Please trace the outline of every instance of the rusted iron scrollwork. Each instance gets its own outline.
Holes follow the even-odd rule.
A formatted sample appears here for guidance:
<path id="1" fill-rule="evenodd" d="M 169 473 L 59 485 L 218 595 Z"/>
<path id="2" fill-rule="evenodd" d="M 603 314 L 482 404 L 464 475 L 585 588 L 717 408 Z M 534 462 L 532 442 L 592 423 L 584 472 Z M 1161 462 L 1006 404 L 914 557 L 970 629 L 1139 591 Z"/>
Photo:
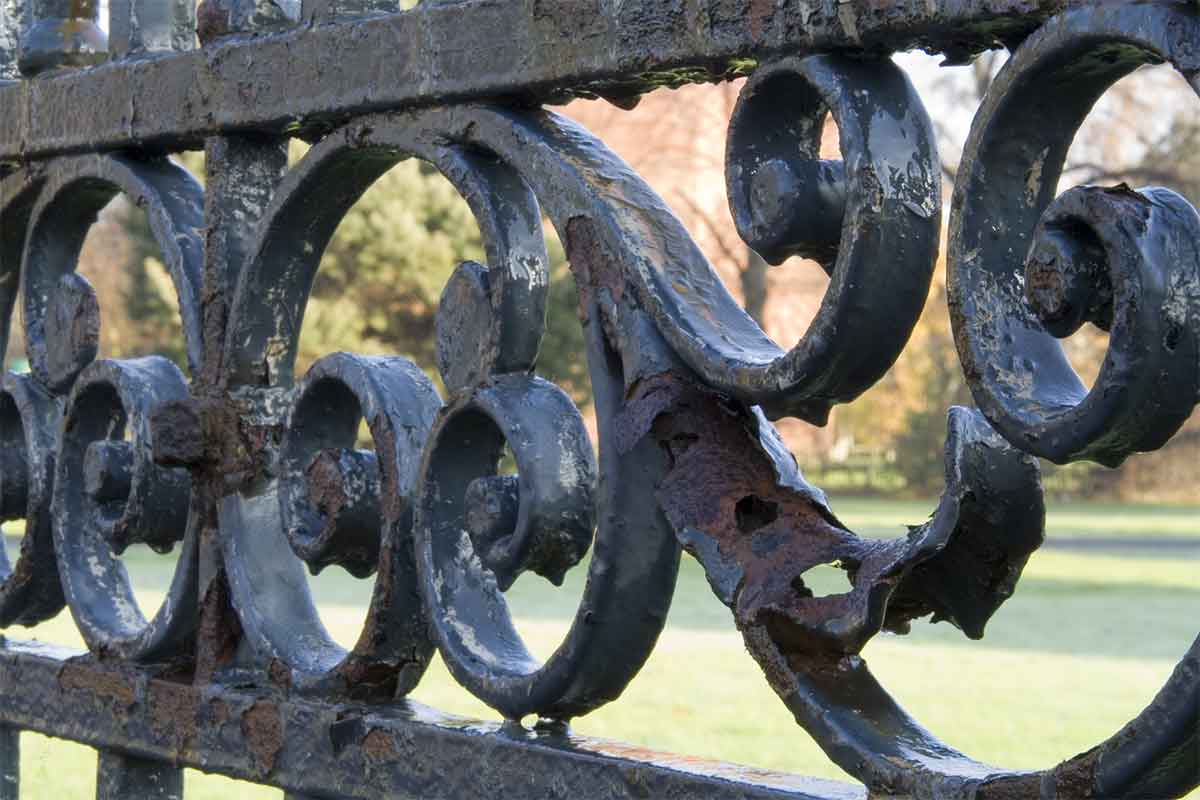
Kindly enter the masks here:
<path id="1" fill-rule="evenodd" d="M 606 62 L 608 29 L 580 37 L 581 56 L 520 78 L 500 63 L 483 83 L 451 61 L 428 64 L 428 95 L 396 94 L 352 53 L 387 32 L 468 30 L 486 3 L 424 4 L 404 13 L 384 2 L 205 2 L 198 15 L 204 60 L 191 55 L 191 6 L 115 2 L 113 61 L 106 62 L 94 4 L 0 0 L 0 26 L 20 23 L 22 80 L 4 85 L 8 37 L 0 36 L 0 336 L 4 346 L 19 293 L 30 374 L 7 373 L 0 388 L 0 517 L 26 520 L 16 563 L 0 550 L 0 625 L 34 625 L 69 607 L 90 652 L 72 658 L 8 640 L 0 649 L 0 796 L 15 796 L 16 728 L 66 735 L 100 747 L 100 797 L 180 796 L 184 765 L 283 787 L 297 797 L 863 797 L 858 787 L 637 757 L 571 736 L 567 722 L 617 699 L 645 662 L 665 624 L 682 552 L 696 557 L 773 690 L 829 757 L 876 795 L 936 799 L 1172 797 L 1200 785 L 1200 638 L 1140 717 L 1093 750 L 1042 771 L 1013 771 L 977 762 L 934 737 L 888 696 L 860 655 L 870 638 L 932 616 L 979 640 L 1043 540 L 1045 509 L 1037 457 L 1114 465 L 1169 441 L 1200 401 L 1200 216 L 1187 199 L 1161 188 L 1079 187 L 1057 194 L 1067 147 L 1090 107 L 1115 81 L 1143 63 L 1169 62 L 1200 90 L 1200 8 L 1180 2 L 945 0 L 868 13 L 845 3 L 792 22 L 783 10 L 687 16 L 709 41 L 683 57 L 655 37 L 671 15 L 644 0 L 598 15 L 624 27 L 630 61 Z M 959 172 L 950 216 L 949 311 L 975 408 L 948 408 L 944 493 L 933 517 L 896 540 L 865 539 L 846 528 L 823 493 L 804 479 L 771 420 L 792 416 L 816 425 L 884 377 L 906 345 L 928 297 L 941 235 L 941 170 L 931 119 L 891 52 L 919 45 L 959 60 L 1000 44 L 1014 50 L 978 112 Z M 467 202 L 483 235 L 487 263 L 460 263 L 445 286 L 436 320 L 440 396 L 432 378 L 404 357 L 330 353 L 295 379 L 299 332 L 322 253 L 342 218 L 376 179 L 407 157 L 435 166 Z M 751 72 L 729 122 L 727 198 L 740 236 L 772 264 L 797 254 L 814 259 L 831 279 L 814 324 L 794 348 L 782 349 L 737 305 L 679 219 L 629 166 L 578 125 L 534 103 L 595 94 L 623 102 L 661 85 Z M 188 375 L 162 357 L 98 359 L 102 310 L 76 262 L 95 215 L 119 192 L 143 207 L 178 295 Z M 550 280 L 543 213 L 563 240 L 576 283 L 597 421 L 595 443 L 569 395 L 536 374 Z M 571 629 L 544 664 L 531 654 L 516 629 L 504 595 L 525 572 L 559 584 L 574 567 L 588 571 Z M 337 567 L 375 584 L 362 634 L 348 651 L 327 632 L 310 594 L 304 571 Z M 458 682 L 504 718 L 498 727 L 449 719 L 408 700 L 437 650 Z M 296 41 L 336 44 L 346 63 L 312 74 L 314 96 L 333 91 L 323 112 L 275 96 L 261 70 L 293 66 Z M 164 603 L 149 619 L 138 605 L 119 555 L 135 544 L 178 555 Z M 1112 333 L 1096 387 L 1084 389 L 1057 342 L 1089 322 Z M 61 113 L 71 97 L 133 88 L 123 128 L 93 108 L 94 145 Z M 595 21 L 559 7 L 531 12 L 529 27 L 556 41 Z M 161 152 L 203 145 L 208 155 L 206 189 Z M 805 574 L 830 563 L 846 572 L 848 591 L 816 598 Z M 139 107 L 167 77 L 181 94 L 160 115 Z M 841 160 L 818 157 L 826 114 L 840 130 Z M 230 63 L 247 69 L 224 107 L 196 111 L 223 97 Z M 297 164 L 284 166 L 288 135 L 313 144 Z M 664 78 L 691 58 L 704 68 Z"/>

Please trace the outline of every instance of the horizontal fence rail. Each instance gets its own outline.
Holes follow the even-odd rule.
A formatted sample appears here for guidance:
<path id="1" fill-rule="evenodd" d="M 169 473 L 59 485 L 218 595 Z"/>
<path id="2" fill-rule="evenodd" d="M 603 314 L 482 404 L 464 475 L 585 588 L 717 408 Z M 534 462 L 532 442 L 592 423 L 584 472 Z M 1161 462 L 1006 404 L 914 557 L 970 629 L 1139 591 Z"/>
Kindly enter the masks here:
<path id="1" fill-rule="evenodd" d="M 407 12 L 350 18 L 338 24 L 271 25 L 272 36 L 218 36 L 204 49 L 163 58 L 121 57 L 85 74 L 62 74 L 0 88 L 0 160 L 133 146 L 175 149 L 202 147 L 204 136 L 248 130 L 319 134 L 358 113 L 406 106 L 514 96 L 530 101 L 562 102 L 576 96 L 628 97 L 658 87 L 746 74 L 761 59 L 817 50 L 858 49 L 881 52 L 923 47 L 962 58 L 1005 41 L 1017 41 L 1063 3 L 1025 0 L 951 0 L 880 3 L 875 13 L 846 12 L 846 4 L 832 2 L 761 5 L 664 0 L 630 3 L 583 0 L 556 2 L 492 0 L 485 2 L 424 3 Z M 107 104 L 79 104 L 81 94 L 103 93 Z"/>
<path id="2" fill-rule="evenodd" d="M 80 662 L 78 654 L 43 646 L 13 643 L 0 652 L 0 684 L 4 689 L 1 713 L 9 724 L 124 754 L 127 759 L 191 767 L 250 781 L 267 778 L 297 795 L 408 798 L 457 797 L 481 798 L 574 796 L 606 798 L 683 797 L 748 800 L 862 800 L 865 791 L 848 785 L 685 758 L 573 735 L 560 726 L 531 730 L 516 726 L 459 719 L 407 700 L 382 706 L 283 698 L 275 693 L 157 679 L 143 672 Z"/>
<path id="3" fill-rule="evenodd" d="M 992 767 L 948 746 L 907 714 L 876 679 L 860 654 L 875 635 L 932 615 L 978 640 L 1044 539 L 1045 508 L 1038 459 L 1115 465 L 1169 442 L 1200 402 L 1200 217 L 1188 199 L 1166 189 L 1084 186 L 1058 191 L 1067 149 L 1089 109 L 1117 81 L 1144 64 L 1169 64 L 1200 92 L 1200 5 L 1182 0 L 819 0 L 785 3 L 714 0 L 427 0 L 406 11 L 385 0 L 109 0 L 107 21 L 95 0 L 0 0 L 0 347 L 6 352 L 17 305 L 31 371 L 6 373 L 0 386 L 0 517 L 26 526 L 15 559 L 0 549 L 0 626 L 36 626 L 69 608 L 87 652 L 0 639 L 0 799 L 20 796 L 19 732 L 42 732 L 96 748 L 98 798 L 182 798 L 184 767 L 279 787 L 291 798 L 902 798 L 965 800 L 1181 797 L 1200 784 L 1200 638 L 1142 714 L 1091 750 L 1040 771 Z M 932 120 L 893 53 L 920 48 L 964 64 L 990 48 L 1011 50 L 972 123 L 949 208 L 948 309 L 974 408 L 948 408 L 944 491 L 933 518 L 893 541 L 856 536 L 799 471 L 772 422 L 789 416 L 817 426 L 880 380 L 903 352 L 929 294 L 942 235 L 942 167 Z M 773 692 L 854 785 L 701 761 L 573 735 L 569 721 L 616 700 L 645 663 L 663 629 L 682 553 L 697 559 Z M 432 164 L 467 202 L 483 236 L 488 263 L 463 262 L 452 272 L 436 312 L 438 384 L 406 357 L 331 353 L 295 376 L 300 327 L 322 254 L 342 218 L 377 178 L 408 157 Z M 544 106 L 597 96 L 625 109 L 658 88 L 747 77 L 731 115 L 725 166 L 729 205 L 740 237 L 772 264 L 798 254 L 818 261 L 831 283 L 809 332 L 791 350 L 774 343 L 734 300 L 686 229 L 642 178 L 589 132 Z M 163 357 L 98 359 L 99 300 L 76 263 L 95 216 L 118 194 L 140 206 L 179 300 L 185 370 Z M 575 279 L 599 442 L 568 395 L 535 372 L 546 321 L 549 263 L 542 216 L 555 226 Z M 545 662 L 532 656 L 514 626 L 504 593 L 526 572 L 558 584 L 574 568 L 588 570 L 583 597 L 566 637 Z M 333 565 L 374 584 L 363 633 L 351 649 L 336 644 L 319 618 L 304 575 Z M 496 711 L 496 723 L 456 719 L 406 699 L 437 651 L 462 688 Z M 142 610 L 120 557 L 133 546 L 177 557 L 162 607 Z M 1102 371 L 1090 390 L 1075 373 L 1058 342 L 1089 322 L 1111 333 Z M 804 574 L 829 563 L 846 571 L 846 593 L 814 598 Z M 826 115 L 838 124 L 841 160 L 819 158 Z M 169 155 L 203 149 L 204 186 Z M 297 137 L 312 146 L 290 166 L 287 143 Z"/>

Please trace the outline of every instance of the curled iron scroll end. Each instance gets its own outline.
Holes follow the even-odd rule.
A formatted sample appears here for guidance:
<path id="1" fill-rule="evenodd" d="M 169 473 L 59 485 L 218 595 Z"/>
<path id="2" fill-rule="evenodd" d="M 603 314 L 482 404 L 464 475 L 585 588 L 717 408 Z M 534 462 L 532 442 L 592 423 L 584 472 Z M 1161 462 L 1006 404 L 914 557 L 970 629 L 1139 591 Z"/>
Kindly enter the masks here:
<path id="1" fill-rule="evenodd" d="M 987 621 L 1012 594 L 1028 558 L 1044 541 L 1045 508 L 1037 460 L 1009 445 L 977 410 L 955 407 L 950 410 L 946 449 L 946 488 L 931 520 L 910 532 L 916 563 L 902 580 L 891 599 L 885 628 L 905 632 L 912 617 L 932 613 L 934 622 L 946 619 L 973 639 L 982 638 Z"/>
<path id="2" fill-rule="evenodd" d="M 1121 185 L 1114 187 L 1081 186 L 1067 191 L 1047 206 L 1037 224 L 1025 263 L 1005 274 L 1008 267 L 999 257 L 985 264 L 967 258 L 956 270 L 952 315 L 972 392 L 992 423 L 1014 446 L 1061 464 L 1087 459 L 1114 468 L 1134 454 L 1160 449 L 1190 417 L 1200 395 L 1200 216 L 1184 197 L 1163 188 L 1134 189 Z M 1086 389 L 1055 340 L 1067 337 L 1088 322 L 1112 334 L 1094 387 Z M 996 312 L 978 307 L 982 302 L 995 302 Z"/>
<path id="3" fill-rule="evenodd" d="M 153 410 L 162 405 L 182 402 L 189 396 L 186 383 L 178 368 L 165 358 L 154 356 L 145 358 L 95 361 L 79 374 L 66 405 L 56 469 L 52 506 L 55 549 L 64 592 L 85 641 L 93 652 L 144 661 L 191 655 L 198 618 L 197 563 L 197 515 L 192 512 L 191 478 L 186 470 L 161 466 L 153 461 Z M 182 543 L 168 595 L 151 619 L 144 617 L 123 564 L 115 556 L 138 542 L 163 553 Z"/>
<path id="4" fill-rule="evenodd" d="M 598 473 L 589 438 L 577 408 L 563 391 L 543 380 L 522 375 L 496 376 L 463 396 L 444 413 L 433 434 L 427 457 L 427 485 L 442 492 L 441 501 L 457 507 L 453 514 L 469 540 L 473 554 L 494 579 L 500 591 L 507 591 L 521 574 L 529 570 L 560 586 L 566 572 L 581 561 L 591 544 L 596 522 L 595 497 Z M 517 474 L 498 474 L 500 456 L 506 443 L 513 453 Z M 477 464 L 467 464 L 466 450 L 476 450 L 485 454 Z M 430 541 L 431 552 L 437 553 L 439 548 Z"/>
<path id="5" fill-rule="evenodd" d="M 64 607 L 65 601 L 54 552 L 50 505 L 53 488 L 56 438 L 62 407 L 28 375 L 5 373 L 0 384 L 0 521 L 23 520 L 25 527 L 16 564 L 9 563 L 7 548 L 0 543 L 0 628 L 15 624 L 31 626 L 54 616 Z"/>
<path id="6" fill-rule="evenodd" d="M 1191 414 L 1200 393 L 1200 220 L 1186 199 L 1164 189 L 1081 186 L 1056 195 L 1070 141 L 1096 102 L 1119 80 L 1143 64 L 1171 63 L 1195 88 L 1196 11 L 1179 4 L 1129 3 L 1067 10 L 1028 38 L 997 75 L 974 121 L 957 177 L 951 218 L 948 289 L 956 342 L 975 402 L 1001 434 L 1018 448 L 1062 465 L 1086 459 L 1114 468 L 1132 455 L 1161 448 Z M 1058 341 L 1088 321 L 1112 333 L 1099 375 L 1090 390 L 1078 377 Z M 1096 58 L 1108 47 L 1112 57 Z"/>
<path id="7" fill-rule="evenodd" d="M 972 780 L 1005 775 L 943 744 L 909 718 L 876 681 L 859 653 L 878 631 L 906 632 L 912 620 L 928 616 L 949 621 L 976 639 L 989 619 L 1010 596 L 1029 556 L 1042 542 L 1044 514 L 1037 461 L 1009 445 L 977 410 L 951 409 L 946 447 L 946 491 L 931 521 L 894 540 L 858 538 L 837 520 L 822 494 L 808 486 L 761 411 L 746 409 L 679 376 L 664 375 L 641 383 L 632 401 L 631 416 L 648 421 L 642 429 L 669 453 L 670 467 L 658 491 L 660 503 L 682 546 L 701 562 L 713 591 L 732 611 L 747 648 L 778 695 L 834 761 L 872 787 L 888 793 L 965 798 Z M 845 570 L 850 591 L 818 597 L 816 581 L 806 582 L 810 568 L 830 563 Z M 932 786 L 945 787 L 945 793 L 919 793 Z"/>
<path id="8" fill-rule="evenodd" d="M 706 383 L 747 403 L 760 405 L 771 417 L 794 416 L 824 426 L 834 405 L 854 400 L 876 382 L 895 362 L 922 311 L 936 263 L 941 222 L 940 165 L 932 123 L 908 77 L 891 61 L 822 54 L 799 58 L 785 58 L 758 69 L 743 88 L 731 119 L 726 154 L 726 184 L 730 208 L 740 237 L 769 263 L 780 264 L 793 255 L 813 259 L 830 277 L 830 285 L 809 330 L 795 347 L 786 352 L 771 342 L 734 341 L 735 325 L 727 321 L 717 340 L 699 337 L 709 348 L 720 352 L 726 363 L 714 367 L 695 355 L 695 342 L 674 336 L 674 327 L 684 322 L 696 332 L 703 329 L 686 302 L 675 302 L 677 320 L 659 321 L 665 335 Z M 842 160 L 821 159 L 821 140 L 830 114 L 838 126 Z M 848 348 L 856 351 L 853 360 L 842 356 Z"/>

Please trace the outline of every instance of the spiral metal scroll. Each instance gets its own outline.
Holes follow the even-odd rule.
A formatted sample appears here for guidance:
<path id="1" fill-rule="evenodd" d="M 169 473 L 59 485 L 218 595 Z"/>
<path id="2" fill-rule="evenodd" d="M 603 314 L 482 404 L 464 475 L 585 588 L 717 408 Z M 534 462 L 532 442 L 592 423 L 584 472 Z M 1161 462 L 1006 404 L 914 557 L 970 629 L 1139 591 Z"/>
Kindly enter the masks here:
<path id="1" fill-rule="evenodd" d="M 1087 458 L 1113 467 L 1133 453 L 1161 448 L 1186 419 L 1200 394 L 1198 343 L 1197 216 L 1186 200 L 1161 189 L 1138 192 L 1124 189 L 1078 188 L 1054 200 L 1067 149 L 1088 111 L 1108 87 L 1143 64 L 1168 61 L 1186 76 L 1196 74 L 1196 20 L 1194 11 L 1170 5 L 1071 12 L 1051 21 L 1021 48 L 996 81 L 975 122 L 956 189 L 951 238 L 949 293 L 956 339 L 974 398 L 996 427 L 1018 447 L 1062 464 Z M 1088 392 L 1074 373 L 1055 337 L 1069 335 L 1085 320 L 1111 330 L 1111 344 L 1095 386 Z"/>
<path id="2" fill-rule="evenodd" d="M 207 570 L 227 575 L 239 645 L 222 662 L 239 681 L 271 683 L 278 689 L 386 704 L 414 688 L 437 648 L 460 684 L 512 721 L 532 714 L 565 722 L 617 698 L 643 665 L 664 625 L 682 550 L 696 556 L 779 697 L 835 762 L 877 791 L 924 798 L 1172 796 L 1200 783 L 1200 639 L 1153 702 L 1129 727 L 1091 751 L 1043 772 L 1011 772 L 974 761 L 922 729 L 880 686 L 859 654 L 872 636 L 932 615 L 978 640 L 1042 542 L 1045 510 L 1036 458 L 1113 464 L 1166 443 L 1200 399 L 1200 217 L 1185 199 L 1161 189 L 1079 187 L 1055 197 L 1067 145 L 1089 108 L 1113 82 L 1144 62 L 1168 61 L 1190 78 L 1200 73 L 1200 12 L 1178 3 L 1107 4 L 1063 13 L 1028 38 L 1000 74 L 976 119 L 953 197 L 949 299 L 959 352 L 978 408 L 949 410 L 945 491 L 933 519 L 891 542 L 856 537 L 801 474 L 768 418 L 789 415 L 822 424 L 834 404 L 853 400 L 886 372 L 904 347 L 925 302 L 937 254 L 940 168 L 930 121 L 906 76 L 887 59 L 821 54 L 763 65 L 746 84 L 730 123 L 726 189 L 740 235 L 770 261 L 808 255 L 830 274 L 830 288 L 810 332 L 785 353 L 736 305 L 685 229 L 641 178 L 579 126 L 544 110 L 466 104 L 363 116 L 324 135 L 281 181 L 245 241 L 245 262 L 209 271 L 238 274 L 222 341 L 203 341 L 201 302 L 203 248 L 203 193 L 184 171 L 161 158 L 70 156 L 0 179 L 0 344 L 5 344 L 20 277 L 32 376 L 6 375 L 0 395 L 0 516 L 27 520 L 17 564 L 0 555 L 0 624 L 35 624 L 68 604 L 94 656 L 158 663 L 199 660 L 201 539 L 215 537 Z M 344 214 L 385 170 L 411 156 L 434 165 L 467 201 L 483 233 L 487 262 L 459 264 L 444 290 L 437 318 L 437 359 L 446 401 L 419 367 L 399 356 L 327 355 L 294 382 L 299 330 L 322 252 Z M 74 264 L 94 214 L 118 191 L 143 204 L 178 293 L 192 383 L 163 358 L 96 361 L 100 308 Z M 599 457 L 570 397 L 535 374 L 549 286 L 543 211 L 562 238 L 577 282 L 599 433 Z M 570 632 L 544 664 L 527 651 L 503 595 L 526 572 L 558 583 L 590 554 L 586 586 Z M 304 569 L 338 567 L 375 583 L 366 626 L 350 651 L 332 642 L 309 595 Z M 149 621 L 137 607 L 117 554 L 132 543 L 181 552 L 168 600 Z M 1112 332 L 1098 385 L 1085 391 L 1056 342 L 1089 321 Z M 822 563 L 846 570 L 847 592 L 815 598 L 804 576 Z M 843 161 L 819 161 L 817 143 L 827 111 L 840 127 Z M 154 421 L 165 406 L 195 425 L 182 433 Z M 503 450 L 512 451 L 515 473 L 502 471 Z"/>
<path id="3" fill-rule="evenodd" d="M 237 290 L 226 346 L 231 382 L 287 381 L 294 356 L 294 337 L 322 248 L 342 215 L 367 186 L 402 156 L 418 156 L 437 166 L 469 202 L 484 235 L 489 265 L 462 265 L 450 282 L 438 322 L 444 383 L 455 395 L 430 439 L 423 470 L 426 481 L 439 479 L 437 449 L 451 439 L 463 414 L 483 413 L 506 433 L 520 467 L 525 461 L 521 436 L 556 448 L 553 428 L 541 433 L 533 420 L 514 417 L 514 398 L 525 398 L 544 419 L 579 419 L 565 395 L 527 377 L 540 336 L 547 263 L 537 196 L 552 201 L 546 208 L 563 232 L 572 214 L 556 201 L 563 185 L 580 182 L 554 150 L 534 145 L 543 135 L 527 123 L 524 114 L 481 107 L 367 118 L 331 135 L 312 149 L 281 185 Z M 616 697 L 645 660 L 664 622 L 680 553 L 671 534 L 650 512 L 652 481 L 635 488 L 624 484 L 645 467 L 613 474 L 602 500 L 587 588 L 571 633 L 546 665 L 537 665 L 508 625 L 498 625 L 507 642 L 493 666 L 473 664 L 471 654 L 451 645 L 445 621 L 474 612 L 429 587 L 442 579 L 438 558 L 417 557 L 427 608 L 413 602 L 402 613 L 432 615 L 444 657 L 467 687 L 511 718 L 533 713 L 564 717 L 586 712 Z M 556 501 L 557 488 L 536 475 L 536 458 L 520 471 L 517 514 L 511 531 L 479 523 L 465 552 L 489 563 L 473 579 L 507 583 L 525 568 L 556 576 L 580 558 L 591 536 L 592 502 L 585 435 L 577 422 L 569 426 L 569 462 L 582 481 Z M 249 541 L 239 530 L 281 530 L 275 488 L 267 484 L 224 500 L 221 519 L 231 542 Z M 472 502 L 477 519 L 489 504 L 504 506 L 506 487 L 486 484 L 499 451 L 486 449 L 494 462 L 479 464 Z M 234 581 L 235 603 L 249 632 L 263 631 L 253 598 Z M 548 501 L 579 517 L 567 530 L 548 525 Z M 496 583 L 486 592 L 499 620 L 507 615 Z M 539 155 L 557 165 L 559 176 L 527 168 Z M 312 192 L 336 174 L 341 193 Z M 646 510 L 628 522 L 606 507 Z M 580 132 L 570 131 L 589 154 L 595 145 Z M 282 299 L 278 306 L 266 309 L 257 299 L 265 295 Z M 231 561 L 245 557 L 243 551 L 231 546 L 226 554 Z M 272 654 L 283 655 L 263 633 L 262 640 Z M 468 502 L 465 494 L 446 498 L 451 503 Z M 309 232 L 302 241 L 289 234 L 297 229 Z M 412 553 L 410 538 L 395 545 Z M 320 625 L 306 609 L 307 625 Z M 588 198 L 580 197 L 576 207 L 588 208 Z M 310 602 L 287 605 L 311 610 Z M 465 604 L 482 596 L 463 594 Z M 532 312 L 537 335 L 529 333 Z M 298 663 L 283 659 L 295 671 Z"/>
<path id="4" fill-rule="evenodd" d="M 95 362 L 81 373 L 68 402 L 58 460 L 53 507 L 56 549 L 65 593 L 80 632 L 93 651 L 149 661 L 163 660 L 191 650 L 196 629 L 198 593 L 194 515 L 189 512 L 189 481 L 186 471 L 158 467 L 152 460 L 150 413 L 161 404 L 186 398 L 188 388 L 175 365 L 159 356 L 140 359 Z M 132 541 L 142 541 L 163 551 L 182 540 L 181 552 L 167 598 L 149 621 L 140 609 L 123 565 L 115 557 Z"/>
<path id="5" fill-rule="evenodd" d="M 6 178 L 0 186 L 0 269 L 5 277 L 0 307 L 3 344 L 7 344 L 18 285 L 23 296 L 25 336 L 32 376 L 6 375 L 2 397 L 7 455 L 0 481 L 6 493 L 5 517 L 25 517 L 26 531 L 19 560 L 0 585 L 5 623 L 35 624 L 69 605 L 86 642 L 95 652 L 152 662 L 192 651 L 196 626 L 195 550 L 186 473 L 160 469 L 150 459 L 149 412 L 161 402 L 188 396 L 183 376 L 164 359 L 95 362 L 101 313 L 89 283 L 74 272 L 81 245 L 98 211 L 120 192 L 144 207 L 179 296 L 189 364 L 198 365 L 201 349 L 198 310 L 203 196 L 199 185 L 181 168 L 166 160 L 103 156 L 71 157 Z M 168 597 L 150 621 L 143 616 L 117 554 L 136 541 L 164 551 L 184 542 Z"/>
<path id="6" fill-rule="evenodd" d="M 293 685 L 323 690 L 346 689 L 361 697 L 402 695 L 418 683 L 433 651 L 419 597 L 409 534 L 412 522 L 412 499 L 422 447 L 442 402 L 428 378 L 410 362 L 402 358 L 367 357 L 338 353 L 316 362 L 302 382 L 289 415 L 282 450 L 282 476 L 261 501 L 227 499 L 221 513 L 229 531 L 224 543 L 231 585 L 245 632 L 261 651 L 289 668 Z M 377 572 L 370 610 L 356 646 L 349 653 L 332 641 L 319 619 L 293 551 L 315 571 L 336 563 L 360 578 Z M 374 444 L 371 450 L 356 449 L 359 419 L 365 419 Z"/>
<path id="7" fill-rule="evenodd" d="M 941 221 L 940 166 L 932 124 L 906 75 L 889 61 L 821 56 L 778 62 L 756 72 L 740 95 L 728 136 L 727 175 L 730 204 L 739 234 L 772 264 L 794 255 L 813 256 L 830 275 L 831 285 L 805 337 L 786 355 L 772 344 L 763 345 L 758 327 L 702 290 L 709 284 L 698 265 L 687 276 L 671 263 L 643 278 L 649 307 L 665 309 L 657 320 L 665 336 L 708 384 L 749 403 L 759 403 L 772 415 L 790 414 L 824 425 L 833 404 L 851 401 L 881 378 L 899 356 L 924 306 L 936 258 Z M 818 160 L 826 110 L 838 124 L 844 161 Z M 856 350 L 856 358 L 845 358 L 848 349 Z"/>
<path id="8" fill-rule="evenodd" d="M 68 390 L 81 370 L 95 358 L 99 325 L 99 310 L 90 285 L 73 273 L 85 236 L 100 210 L 120 192 L 146 209 L 149 226 L 177 291 L 190 372 L 194 373 L 200 362 L 202 345 L 199 314 L 200 271 L 203 252 L 203 194 L 197 183 L 185 170 L 167 159 L 138 160 L 122 156 L 83 156 L 54 163 L 31 216 L 22 267 L 24 320 L 27 330 L 26 345 L 32 372 L 41 383 L 59 394 Z"/>

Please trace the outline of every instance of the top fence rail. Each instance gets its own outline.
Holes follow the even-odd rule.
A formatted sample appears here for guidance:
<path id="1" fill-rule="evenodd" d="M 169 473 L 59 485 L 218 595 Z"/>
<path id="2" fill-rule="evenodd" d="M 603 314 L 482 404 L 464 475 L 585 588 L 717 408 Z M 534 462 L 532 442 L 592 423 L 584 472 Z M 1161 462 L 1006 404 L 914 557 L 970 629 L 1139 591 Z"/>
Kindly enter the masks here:
<path id="1" fill-rule="evenodd" d="M 109 30 L 145 45 L 114 50 L 106 62 L 102 39 L 93 39 L 92 69 L 58 70 L 0 88 L 0 161 L 36 159 L 63 153 L 134 147 L 175 150 L 201 147 L 204 136 L 239 131 L 319 133 L 354 115 L 369 111 L 489 98 L 514 98 L 532 102 L 563 102 L 573 97 L 605 95 L 626 100 L 655 88 L 747 74 L 761 60 L 786 54 L 836 50 L 890 52 L 921 48 L 963 62 L 982 50 L 1016 43 L 1050 15 L 1082 0 L 872 0 L 781 3 L 719 0 L 473 0 L 421 4 L 408 11 L 388 10 L 388 2 L 359 3 L 365 10 L 355 15 L 352 3 L 277 4 L 282 9 L 238 33 L 223 21 L 200 23 L 201 50 L 191 50 L 192 36 L 176 28 L 190 24 L 186 12 L 166 16 L 154 36 L 129 32 L 128 9 L 153 3 L 113 0 Z M 6 45 L 0 36 L 0 76 L 17 77 L 11 21 Z M 29 20 L 36 3 L 3 0 L 11 20 Z"/>

